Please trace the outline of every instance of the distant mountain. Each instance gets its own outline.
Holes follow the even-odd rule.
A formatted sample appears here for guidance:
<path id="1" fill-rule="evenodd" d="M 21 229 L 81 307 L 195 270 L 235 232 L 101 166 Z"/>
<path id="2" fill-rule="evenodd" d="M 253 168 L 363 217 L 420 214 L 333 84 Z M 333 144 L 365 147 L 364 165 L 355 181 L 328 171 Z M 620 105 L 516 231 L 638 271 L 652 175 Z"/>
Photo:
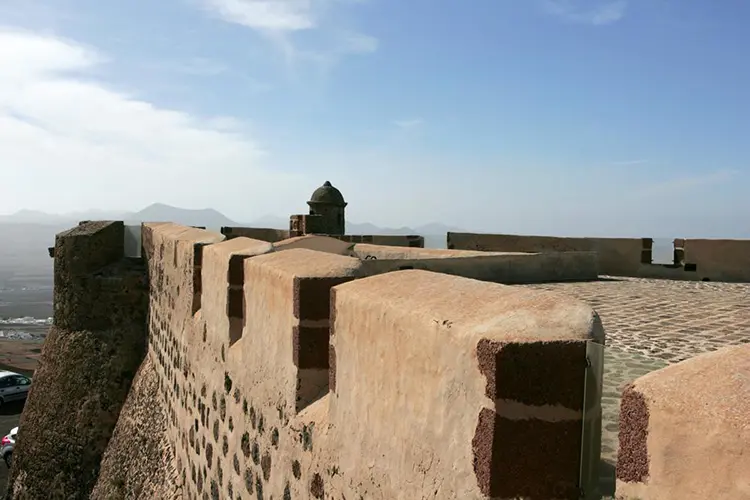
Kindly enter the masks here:
<path id="1" fill-rule="evenodd" d="M 23 224 L 27 223 L 48 224 L 53 224 L 61 221 L 62 217 L 59 215 L 48 214 L 40 211 L 30 210 L 24 210 L 26 209 L 7 215 L 0 215 L 0 223 L 18 223 Z"/>
<path id="2" fill-rule="evenodd" d="M 155 203 L 137 212 L 126 212 L 91 210 L 64 214 L 50 214 L 40 211 L 24 210 L 8 215 L 0 215 L 0 224 L 21 225 L 36 225 L 55 226 L 48 230 L 50 243 L 54 240 L 54 233 L 68 226 L 76 224 L 82 220 L 123 220 L 127 224 L 135 225 L 145 221 L 158 222 L 173 222 L 184 225 L 201 226 L 217 231 L 221 226 L 258 227 L 280 229 L 288 229 L 288 218 L 272 215 L 266 215 L 248 223 L 236 222 L 214 209 L 188 209 L 176 207 L 161 203 Z M 364 235 L 368 234 L 379 235 L 387 234 L 394 235 L 421 235 L 425 237 L 427 247 L 444 248 L 446 231 L 461 232 L 460 228 L 453 227 L 438 223 L 431 223 L 414 227 L 401 227 L 397 228 L 381 227 L 368 222 L 360 223 L 347 221 L 347 233 Z M 44 231 L 41 227 L 34 232 Z"/>
<path id="3" fill-rule="evenodd" d="M 237 226 L 241 225 L 213 209 L 187 209 L 175 207 L 159 203 L 155 203 L 139 211 L 129 215 L 125 220 L 126 224 L 137 224 L 145 221 L 156 222 L 173 222 L 178 224 L 194 226 L 202 226 L 212 229 L 218 229 L 224 226 Z"/>
<path id="4" fill-rule="evenodd" d="M 370 223 L 355 223 L 347 221 L 346 230 L 348 234 L 379 234 L 402 235 L 436 235 L 440 234 L 444 236 L 446 232 L 459 232 L 463 231 L 462 229 L 438 223 L 433 223 L 417 226 L 413 228 L 404 226 L 397 228 L 380 227 Z"/>
<path id="5" fill-rule="evenodd" d="M 9 215 L 0 215 L 0 223 L 5 224 L 20 224 L 65 225 L 74 224 L 83 220 L 123 220 L 133 215 L 129 212 L 115 211 L 111 211 L 91 210 L 61 214 L 51 214 L 40 211 L 24 209 Z"/>

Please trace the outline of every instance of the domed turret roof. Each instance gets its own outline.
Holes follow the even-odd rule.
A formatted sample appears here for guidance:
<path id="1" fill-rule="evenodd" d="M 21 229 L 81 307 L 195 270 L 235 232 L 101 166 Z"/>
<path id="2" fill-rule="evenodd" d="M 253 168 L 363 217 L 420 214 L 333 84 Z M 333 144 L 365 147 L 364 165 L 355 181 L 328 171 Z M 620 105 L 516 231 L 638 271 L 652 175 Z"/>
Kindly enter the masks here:
<path id="1" fill-rule="evenodd" d="M 310 199 L 309 204 L 323 204 L 330 205 L 343 206 L 347 205 L 341 192 L 328 181 L 326 181 L 323 185 L 315 190 Z"/>

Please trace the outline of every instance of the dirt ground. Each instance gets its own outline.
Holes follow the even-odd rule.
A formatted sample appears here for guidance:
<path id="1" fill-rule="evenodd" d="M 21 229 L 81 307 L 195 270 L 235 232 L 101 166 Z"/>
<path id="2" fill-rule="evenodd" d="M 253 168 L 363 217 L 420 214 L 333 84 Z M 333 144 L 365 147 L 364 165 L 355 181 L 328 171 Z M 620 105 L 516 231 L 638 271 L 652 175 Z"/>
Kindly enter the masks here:
<path id="1" fill-rule="evenodd" d="M 41 341 L 0 340 L 0 370 L 9 370 L 32 377 L 38 363 L 42 345 Z M 4 436 L 14 427 L 18 426 L 24 403 L 24 401 L 8 403 L 0 407 L 0 436 Z M 0 498 L 6 490 L 9 470 L 3 461 L 0 465 Z"/>

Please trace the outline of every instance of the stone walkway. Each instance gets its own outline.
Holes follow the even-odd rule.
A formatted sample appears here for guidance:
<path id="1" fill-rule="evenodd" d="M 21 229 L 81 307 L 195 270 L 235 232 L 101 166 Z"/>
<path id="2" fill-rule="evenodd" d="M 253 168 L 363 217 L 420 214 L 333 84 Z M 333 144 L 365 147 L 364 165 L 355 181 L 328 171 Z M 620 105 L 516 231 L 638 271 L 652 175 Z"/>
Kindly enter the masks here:
<path id="1" fill-rule="evenodd" d="M 620 393 L 626 384 L 643 375 L 671 364 L 726 346 L 750 342 L 750 284 L 736 284 L 605 277 L 602 281 L 593 282 L 523 285 L 530 288 L 543 289 L 572 295 L 590 304 L 600 314 L 606 333 L 605 366 L 604 378 L 602 454 L 603 466 L 612 472 L 617 456 Z"/>

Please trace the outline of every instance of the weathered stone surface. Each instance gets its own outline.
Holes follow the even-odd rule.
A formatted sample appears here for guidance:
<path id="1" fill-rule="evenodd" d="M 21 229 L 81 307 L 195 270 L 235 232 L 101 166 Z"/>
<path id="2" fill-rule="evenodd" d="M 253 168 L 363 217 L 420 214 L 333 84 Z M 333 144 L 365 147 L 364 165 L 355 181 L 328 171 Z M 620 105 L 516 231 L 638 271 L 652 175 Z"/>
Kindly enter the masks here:
<path id="1" fill-rule="evenodd" d="M 100 462 L 129 391 L 132 380 L 146 353 L 148 290 L 145 269 L 140 261 L 122 258 L 123 224 L 88 222 L 57 236 L 55 256 L 55 322 L 46 339 L 30 393 L 19 426 L 20 430 L 8 490 L 8 499 L 67 498 L 86 498 L 94 486 L 99 472 Z"/>

